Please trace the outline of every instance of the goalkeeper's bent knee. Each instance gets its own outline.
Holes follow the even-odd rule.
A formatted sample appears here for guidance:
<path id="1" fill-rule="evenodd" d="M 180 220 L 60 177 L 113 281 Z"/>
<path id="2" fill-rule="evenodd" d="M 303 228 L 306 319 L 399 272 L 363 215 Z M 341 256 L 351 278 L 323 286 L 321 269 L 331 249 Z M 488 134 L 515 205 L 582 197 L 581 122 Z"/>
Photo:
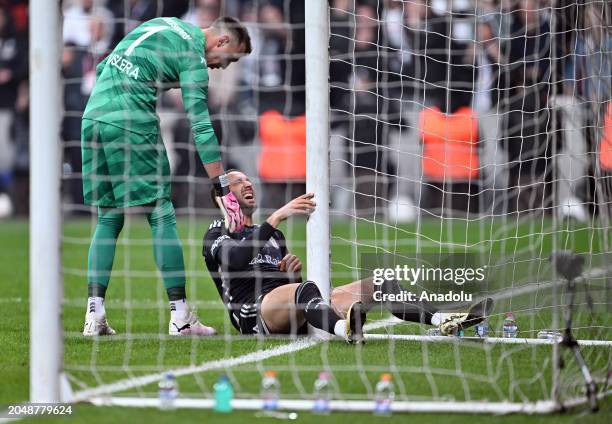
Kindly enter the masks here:
<path id="1" fill-rule="evenodd" d="M 147 216 L 148 221 L 152 228 L 155 229 L 158 227 L 176 225 L 176 214 L 172 203 L 169 199 L 165 198 L 159 201 L 151 212 Z"/>

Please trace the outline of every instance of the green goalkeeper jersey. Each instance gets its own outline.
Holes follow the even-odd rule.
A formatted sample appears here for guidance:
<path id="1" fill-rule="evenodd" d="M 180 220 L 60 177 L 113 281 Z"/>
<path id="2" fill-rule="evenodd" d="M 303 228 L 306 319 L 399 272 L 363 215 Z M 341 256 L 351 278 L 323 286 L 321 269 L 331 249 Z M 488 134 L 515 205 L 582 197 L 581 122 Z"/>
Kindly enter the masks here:
<path id="1" fill-rule="evenodd" d="M 204 55 L 205 37 L 200 28 L 177 19 L 164 17 L 153 19 L 142 24 L 126 36 L 97 68 L 96 84 L 86 107 L 83 118 L 112 125 L 140 135 L 150 136 L 159 133 L 159 119 L 156 113 L 156 105 L 159 91 L 180 86 L 185 110 L 190 120 L 197 149 L 203 163 L 211 163 L 221 159 L 219 145 L 213 129 L 208 110 L 207 100 L 208 84 L 208 71 Z"/>

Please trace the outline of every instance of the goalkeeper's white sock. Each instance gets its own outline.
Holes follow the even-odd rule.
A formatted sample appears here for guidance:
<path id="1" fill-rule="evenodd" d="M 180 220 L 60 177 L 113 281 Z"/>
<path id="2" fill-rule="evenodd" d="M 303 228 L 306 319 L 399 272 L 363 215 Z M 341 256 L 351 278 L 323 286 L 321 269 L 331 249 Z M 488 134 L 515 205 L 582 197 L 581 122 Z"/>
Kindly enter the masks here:
<path id="1" fill-rule="evenodd" d="M 88 313 L 92 313 L 97 317 L 101 317 L 105 316 L 104 298 L 100 297 L 88 297 L 88 304 L 87 308 Z"/>
<path id="2" fill-rule="evenodd" d="M 431 318 L 431 324 L 435 326 L 439 326 L 441 324 L 442 320 L 442 313 L 438 312 L 437 312 L 433 314 Z"/>
<path id="3" fill-rule="evenodd" d="M 335 325 L 334 328 L 334 334 L 340 337 L 346 337 L 345 330 L 346 320 L 338 320 Z"/>
<path id="4" fill-rule="evenodd" d="M 171 319 L 179 318 L 182 319 L 187 315 L 189 309 L 186 299 L 179 299 L 181 300 L 170 301 L 169 303 L 170 305 Z"/>

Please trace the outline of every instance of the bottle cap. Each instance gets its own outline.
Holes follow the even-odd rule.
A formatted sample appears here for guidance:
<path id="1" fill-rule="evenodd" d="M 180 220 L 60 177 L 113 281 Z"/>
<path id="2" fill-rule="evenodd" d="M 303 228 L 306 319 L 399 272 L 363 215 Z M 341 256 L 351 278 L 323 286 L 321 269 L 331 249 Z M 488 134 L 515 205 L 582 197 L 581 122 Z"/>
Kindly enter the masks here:
<path id="1" fill-rule="evenodd" d="M 222 382 L 228 382 L 229 380 L 228 376 L 223 374 L 219 376 L 219 381 Z"/>
<path id="2" fill-rule="evenodd" d="M 514 318 L 514 316 L 513 312 L 509 311 L 511 312 L 507 312 L 506 315 L 506 317 L 510 318 Z"/>
<path id="3" fill-rule="evenodd" d="M 326 371 L 321 371 L 318 378 L 322 380 L 328 380 L 329 378 L 329 373 Z"/>
<path id="4" fill-rule="evenodd" d="M 382 373 L 380 379 L 382 381 L 391 381 L 392 379 L 392 375 L 388 373 Z"/>
<path id="5" fill-rule="evenodd" d="M 277 372 L 273 370 L 267 370 L 264 375 L 265 377 L 269 377 L 274 378 L 277 376 Z"/>
<path id="6" fill-rule="evenodd" d="M 173 373 L 172 372 L 169 372 L 165 373 L 165 378 L 168 379 L 174 379 L 175 377 Z"/>

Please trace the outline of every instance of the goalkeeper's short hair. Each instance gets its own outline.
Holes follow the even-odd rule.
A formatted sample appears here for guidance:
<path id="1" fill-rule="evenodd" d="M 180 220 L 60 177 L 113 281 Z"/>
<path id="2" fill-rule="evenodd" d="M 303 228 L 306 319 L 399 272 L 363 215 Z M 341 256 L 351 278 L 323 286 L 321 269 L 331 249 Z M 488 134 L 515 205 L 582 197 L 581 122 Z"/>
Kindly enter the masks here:
<path id="1" fill-rule="evenodd" d="M 244 54 L 250 54 L 252 50 L 250 36 L 246 28 L 238 19 L 231 17 L 223 16 L 216 19 L 210 26 L 221 31 L 227 31 L 231 33 L 235 38 L 239 45 L 244 45 Z"/>

